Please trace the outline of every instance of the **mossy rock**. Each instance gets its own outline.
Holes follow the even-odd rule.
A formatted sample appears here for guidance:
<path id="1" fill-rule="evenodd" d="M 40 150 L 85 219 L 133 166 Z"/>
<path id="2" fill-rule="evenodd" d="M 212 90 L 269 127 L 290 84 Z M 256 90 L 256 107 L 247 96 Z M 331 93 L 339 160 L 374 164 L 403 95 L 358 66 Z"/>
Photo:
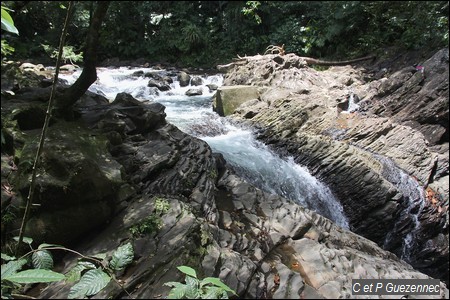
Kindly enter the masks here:
<path id="1" fill-rule="evenodd" d="M 61 232 L 62 228 L 73 236 L 78 236 L 96 227 L 110 218 L 118 201 L 119 188 L 123 183 L 121 173 L 121 166 L 110 155 L 107 149 L 108 140 L 104 137 L 86 129 L 79 123 L 59 121 L 49 128 L 41 158 L 41 163 L 37 171 L 36 186 L 33 202 L 37 206 L 33 208 L 32 217 L 28 226 L 28 234 L 35 239 L 40 240 L 44 239 L 53 243 L 63 242 Z M 15 180 L 15 185 L 22 195 L 22 199 L 26 199 L 28 193 L 32 167 L 38 144 L 39 132 L 32 132 L 26 141 L 18 161 L 19 170 Z"/>

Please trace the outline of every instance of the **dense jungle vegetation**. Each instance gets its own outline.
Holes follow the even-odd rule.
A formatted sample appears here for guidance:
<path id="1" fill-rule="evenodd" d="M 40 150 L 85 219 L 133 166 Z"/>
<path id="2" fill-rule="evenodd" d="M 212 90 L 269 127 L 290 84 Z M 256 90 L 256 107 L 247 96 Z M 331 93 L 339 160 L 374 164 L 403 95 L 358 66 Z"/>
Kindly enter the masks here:
<path id="1" fill-rule="evenodd" d="M 286 52 L 318 58 L 346 59 L 378 52 L 394 45 L 397 50 L 434 49 L 448 45 L 448 24 L 449 6 L 448 1 L 113 1 L 109 7 L 100 34 L 99 61 L 111 58 L 130 60 L 141 58 L 151 62 L 164 62 L 180 66 L 211 66 L 237 56 L 263 54 L 269 45 L 284 45 Z M 42 62 L 54 58 L 67 8 L 68 1 L 3 1 L 2 6 L 8 7 L 20 35 L 2 32 L 2 59 L 34 59 Z M 68 34 L 65 56 L 67 62 L 81 62 L 87 31 L 96 5 L 94 1 L 77 1 Z"/>

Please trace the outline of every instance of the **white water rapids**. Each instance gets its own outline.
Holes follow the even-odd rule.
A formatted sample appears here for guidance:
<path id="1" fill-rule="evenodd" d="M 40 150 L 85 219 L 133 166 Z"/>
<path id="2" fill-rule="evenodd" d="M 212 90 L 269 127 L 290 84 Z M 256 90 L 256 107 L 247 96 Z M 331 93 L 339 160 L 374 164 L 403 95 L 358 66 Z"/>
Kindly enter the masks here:
<path id="1" fill-rule="evenodd" d="M 263 144 L 255 139 L 251 129 L 246 129 L 234 125 L 225 118 L 220 117 L 212 111 L 212 98 L 215 92 L 208 89 L 207 84 L 223 85 L 223 75 L 201 76 L 204 83 L 200 86 L 193 86 L 181 87 L 175 74 L 167 71 L 148 68 L 129 68 L 123 67 L 114 69 L 99 68 L 97 72 L 98 80 L 90 87 L 90 91 L 103 95 L 111 101 L 115 98 L 117 93 L 126 92 L 139 100 L 148 100 L 161 103 L 166 107 L 167 121 L 175 125 L 187 133 L 195 136 L 207 142 L 214 151 L 221 153 L 236 172 L 240 176 L 252 184 L 267 192 L 276 194 L 292 200 L 332 220 L 337 224 L 347 229 L 349 225 L 339 201 L 334 197 L 330 189 L 310 174 L 307 169 L 294 163 L 293 158 L 282 159 Z M 154 87 L 147 87 L 149 79 L 143 76 L 131 75 L 137 71 L 149 72 L 164 76 L 170 76 L 173 80 L 170 91 L 161 92 Z M 198 96 L 186 96 L 185 92 L 191 88 L 202 88 L 203 95 Z M 71 75 L 60 75 L 61 78 L 67 80 L 69 84 L 73 83 L 80 74 L 80 70 Z"/>

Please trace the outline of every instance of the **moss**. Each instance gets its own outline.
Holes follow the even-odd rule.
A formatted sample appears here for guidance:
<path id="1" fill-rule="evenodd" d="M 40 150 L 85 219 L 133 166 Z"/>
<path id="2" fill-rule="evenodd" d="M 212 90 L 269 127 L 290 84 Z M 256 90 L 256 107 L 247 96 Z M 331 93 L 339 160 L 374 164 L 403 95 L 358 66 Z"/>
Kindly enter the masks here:
<path id="1" fill-rule="evenodd" d="M 314 65 L 312 65 L 312 68 L 317 71 L 325 71 L 329 69 L 330 67 L 330 66 Z"/>
<path id="2" fill-rule="evenodd" d="M 146 218 L 137 224 L 130 227 L 129 230 L 134 237 L 138 237 L 145 234 L 149 234 L 156 233 L 161 230 L 164 225 L 163 221 L 162 216 L 168 212 L 170 208 L 170 204 L 168 200 L 164 198 L 160 197 L 154 197 L 154 211 Z"/>
<path id="3" fill-rule="evenodd" d="M 190 190 L 194 188 L 195 187 L 195 183 L 191 178 L 187 177 L 186 177 L 182 179 L 182 183 L 183 187 Z"/>
<path id="4" fill-rule="evenodd" d="M 168 212 L 170 208 L 170 205 L 167 199 L 158 197 L 156 197 L 154 198 L 155 206 L 155 214 L 161 216 Z"/>
<path id="5" fill-rule="evenodd" d="M 209 178 L 215 181 L 217 179 L 218 175 L 217 170 L 213 168 L 212 168 L 209 173 Z"/>
<path id="6" fill-rule="evenodd" d="M 156 214 L 152 214 L 137 224 L 134 225 L 129 229 L 131 233 L 134 237 L 138 237 L 141 235 L 147 234 L 156 233 L 163 227 L 163 222 L 160 216 L 154 215 Z"/>

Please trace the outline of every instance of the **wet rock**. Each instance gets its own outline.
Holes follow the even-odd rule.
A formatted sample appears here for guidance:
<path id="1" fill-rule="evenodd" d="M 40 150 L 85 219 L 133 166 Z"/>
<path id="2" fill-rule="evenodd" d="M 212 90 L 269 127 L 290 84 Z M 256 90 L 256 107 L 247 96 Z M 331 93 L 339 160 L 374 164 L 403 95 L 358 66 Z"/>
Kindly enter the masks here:
<path id="1" fill-rule="evenodd" d="M 149 87 L 155 87 L 159 89 L 161 91 L 166 91 L 170 90 L 170 86 L 167 84 L 163 82 L 155 80 L 156 79 L 150 79 L 147 85 Z"/>
<path id="2" fill-rule="evenodd" d="M 49 166 L 48 172 L 63 178 L 77 177 L 76 181 L 86 191 L 89 202 L 79 194 L 79 204 L 70 215 L 61 214 L 56 216 L 77 218 L 95 226 L 96 234 L 88 237 L 81 235 L 76 250 L 86 255 L 102 253 L 110 254 L 125 241 L 131 241 L 135 254 L 134 261 L 118 279 L 133 298 L 151 298 L 166 297 L 170 289 L 163 284 L 169 281 L 184 281 L 184 276 L 175 267 L 186 264 L 196 269 L 200 277 L 218 277 L 237 292 L 239 298 L 351 298 L 351 279 L 410 278 L 430 278 L 370 240 L 337 226 L 331 221 L 284 198 L 264 192 L 252 186 L 231 172 L 220 155 L 214 155 L 206 143 L 186 134 L 165 121 L 164 107 L 156 103 L 145 104 L 124 93 L 118 95 L 113 103 L 101 107 L 90 114 L 82 114 L 80 120 L 91 125 L 87 135 L 83 131 L 64 136 L 64 129 L 51 138 L 67 153 L 79 164 L 69 169 L 58 168 L 51 156 L 45 158 Z M 411 128 L 373 117 L 359 118 L 349 114 L 336 114 L 336 100 L 346 91 L 340 90 L 348 82 L 348 78 L 337 81 L 320 77 L 317 72 L 293 68 L 296 74 L 289 74 L 289 66 L 296 64 L 295 58 L 286 56 L 282 62 L 271 61 L 280 68 L 271 78 L 278 83 L 274 89 L 266 89 L 257 114 L 250 120 L 266 128 L 259 137 L 289 154 L 294 153 L 296 161 L 309 165 L 313 173 L 334 184 L 334 188 L 347 202 L 346 211 L 351 212 L 354 226 L 377 239 L 391 227 L 405 199 L 394 183 L 388 180 L 386 168 L 369 150 L 371 145 L 388 153 L 401 145 L 396 135 L 408 133 Z M 448 146 L 429 148 L 437 160 L 427 160 L 431 155 L 426 151 L 422 152 L 423 165 L 418 157 L 410 158 L 413 142 L 403 147 L 408 155 L 401 156 L 401 151 L 395 152 L 393 158 L 403 164 L 419 162 L 415 171 L 420 180 L 426 180 L 425 169 L 436 184 L 448 174 L 445 165 Z M 424 269 L 432 268 L 441 276 L 444 269 L 448 271 L 448 260 L 443 255 L 448 247 L 448 233 L 440 232 L 436 237 L 428 236 L 417 258 L 434 257 Z M 103 176 L 115 174 L 121 169 L 122 177 L 134 191 L 120 193 L 103 187 Z M 71 285 L 62 282 L 49 284 L 40 294 L 42 298 L 66 298 Z M 99 123 L 125 124 L 125 129 L 119 126 L 111 131 L 120 135 L 122 143 L 112 144 L 97 129 Z M 437 231 L 433 224 L 442 224 L 441 215 L 434 213 L 432 205 L 424 208 L 427 225 L 423 236 Z M 122 287 L 112 282 L 95 297 L 102 298 L 125 298 Z M 133 234 L 133 229 L 149 216 L 158 218 L 160 226 L 149 232 Z M 86 186 L 86 178 L 94 174 L 106 199 L 100 203 L 93 198 L 97 189 Z M 337 141 L 320 133 L 333 128 L 342 130 L 343 140 Z M 63 259 L 60 270 L 66 273 L 78 260 L 70 255 Z M 156 209 L 157 200 L 168 204 L 168 210 L 163 214 Z M 367 121 L 375 130 L 351 131 Z M 442 282 L 439 298 L 448 298 L 448 291 Z M 92 143 L 88 151 L 79 151 L 83 141 Z M 101 155 L 91 160 L 80 157 L 85 153 Z M 51 194 L 41 199 L 41 203 L 52 203 Z M 119 207 L 110 208 L 109 194 L 115 203 L 120 202 Z M 82 167 L 79 176 L 69 173 L 78 166 Z M 336 70 L 331 76 L 347 72 L 348 68 Z M 320 85 L 331 81 L 334 85 L 328 89 Z M 101 156 L 106 146 L 112 156 Z M 390 142 L 385 148 L 380 145 L 383 139 Z M 71 232 L 72 227 L 61 226 L 65 232 Z M 80 212 L 85 208 L 90 210 L 83 217 Z M 77 141 L 67 146 L 64 139 Z M 25 158 L 19 168 L 26 168 Z M 419 142 L 418 147 L 426 146 L 426 142 Z M 286 86 L 291 86 L 288 92 L 282 91 Z M 406 138 L 418 138 L 413 133 Z M 352 86 L 360 81 L 352 79 Z M 316 92 L 320 97 L 312 99 Z M 43 228 L 36 222 L 35 228 Z M 50 178 L 44 173 L 41 178 Z"/>
<path id="3" fill-rule="evenodd" d="M 199 86 L 203 84 L 203 79 L 201 77 L 197 76 L 193 76 L 191 79 L 190 84 L 193 86 Z"/>
<path id="4" fill-rule="evenodd" d="M 15 110 L 12 117 L 13 120 L 17 120 L 17 123 L 20 129 L 23 130 L 41 129 L 44 123 L 46 115 L 46 108 L 44 105 L 33 103 L 35 104 L 25 104 L 20 108 Z"/>
<path id="5" fill-rule="evenodd" d="M 219 87 L 215 84 L 208 84 L 205 86 L 207 86 L 210 92 L 216 91 L 218 88 Z"/>
<path id="6" fill-rule="evenodd" d="M 140 70 L 133 72 L 132 75 L 133 76 L 139 77 L 144 75 L 144 71 L 143 70 Z"/>
<path id="7" fill-rule="evenodd" d="M 121 240 L 130 239 L 135 250 L 135 263 L 122 279 L 123 287 L 129 291 L 134 298 L 141 298 L 167 295 L 169 289 L 162 284 L 169 281 L 182 281 L 183 277 L 174 266 L 186 264 L 187 259 L 198 273 L 219 278 L 238 293 L 239 297 L 290 298 L 308 297 L 321 298 L 350 298 L 352 278 L 376 279 L 385 278 L 420 278 L 425 279 L 429 277 L 414 270 L 407 264 L 370 241 L 335 225 L 329 220 L 283 198 L 265 193 L 250 186 L 227 170 L 219 179 L 217 188 L 229 194 L 236 203 L 240 202 L 244 210 L 218 202 L 217 209 L 231 217 L 224 222 L 207 221 L 201 217 L 204 213 L 193 208 L 188 199 L 174 195 L 164 197 L 170 204 L 170 210 L 161 216 L 162 227 L 157 231 L 131 239 L 129 228 L 155 210 L 155 199 L 145 196 L 134 202 L 100 234 L 92 241 L 86 243 L 78 250 L 87 253 L 105 252 L 111 253 Z M 62 297 L 68 293 L 68 285 L 57 283 L 48 286 L 43 292 L 43 297 L 55 296 Z M 110 284 L 96 296 L 117 295 L 123 291 L 116 285 Z M 448 294 L 448 289 L 441 283 L 440 299 Z M 67 257 L 66 269 L 76 261 Z M 144 281 L 149 284 L 138 285 Z"/>
<path id="8" fill-rule="evenodd" d="M 68 64 L 61 66 L 60 69 L 62 72 L 71 73 L 75 72 L 76 71 L 78 67 L 75 65 L 71 64 Z"/>
<path id="9" fill-rule="evenodd" d="M 180 82 L 180 86 L 183 87 L 188 86 L 190 82 L 191 78 L 191 76 L 185 72 L 183 71 L 181 71 L 177 76 L 178 81 Z"/>
<path id="10" fill-rule="evenodd" d="M 185 95 L 189 96 L 193 96 L 202 95 L 203 93 L 202 88 L 190 88 L 192 89 L 188 89 L 185 93 Z"/>

